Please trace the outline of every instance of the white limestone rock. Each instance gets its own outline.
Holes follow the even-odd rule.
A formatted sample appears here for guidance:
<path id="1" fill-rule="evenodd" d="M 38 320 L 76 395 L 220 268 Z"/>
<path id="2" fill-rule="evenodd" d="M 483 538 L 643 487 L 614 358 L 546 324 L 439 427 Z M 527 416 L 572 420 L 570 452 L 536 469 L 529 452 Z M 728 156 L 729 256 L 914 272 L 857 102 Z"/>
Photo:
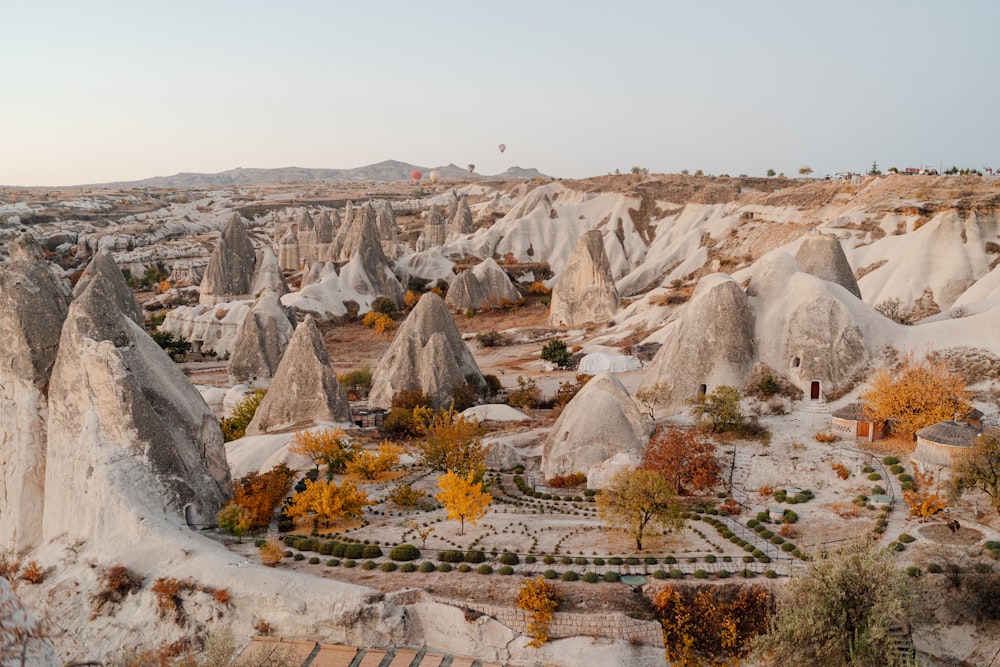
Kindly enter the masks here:
<path id="1" fill-rule="evenodd" d="M 345 390 L 340 384 L 332 367 L 314 318 L 309 316 L 297 326 L 266 395 L 258 407 L 254 417 L 246 430 L 247 435 L 257 435 L 286 429 L 319 421 L 341 422 L 350 420 L 350 408 Z"/>
<path id="2" fill-rule="evenodd" d="M 445 302 L 449 309 L 457 312 L 494 306 L 504 300 L 515 301 L 522 297 L 508 276 L 493 258 L 489 258 L 469 269 L 464 271 L 454 278 L 445 297 Z"/>
<path id="3" fill-rule="evenodd" d="M 116 306 L 131 319 L 142 327 L 144 320 L 144 311 L 125 281 L 123 274 L 110 252 L 102 250 L 95 254 L 74 288 L 74 296 L 78 296 L 85 290 L 89 283 L 95 276 L 100 275 L 108 280 L 113 292 L 110 296 L 114 299 Z"/>
<path id="4" fill-rule="evenodd" d="M 295 327 L 294 320 L 281 304 L 279 296 L 267 288 L 238 326 L 228 366 L 230 380 L 234 383 L 264 381 L 271 379 L 277 371 L 281 359 L 292 337 Z"/>
<path id="5" fill-rule="evenodd" d="M 546 479 L 578 472 L 586 474 L 595 466 L 599 466 L 622 452 L 629 452 L 640 458 L 652 432 L 652 424 L 641 412 L 618 379 L 608 373 L 602 373 L 591 379 L 565 407 L 545 442 L 540 471 Z"/>
<path id="6" fill-rule="evenodd" d="M 119 545 L 138 543 L 162 531 L 188 524 L 213 524 L 215 515 L 231 495 L 231 482 L 218 422 L 200 395 L 170 358 L 145 332 L 115 306 L 113 286 L 102 275 L 96 275 L 69 308 L 50 381 L 47 461 L 45 483 L 44 538 L 93 541 Z"/>
<path id="7" fill-rule="evenodd" d="M 442 299 L 431 291 L 423 296 L 400 327 L 392 343 L 380 360 L 373 374 L 373 382 L 368 402 L 372 407 L 387 408 L 391 406 L 394 394 L 404 390 L 422 390 L 438 408 L 451 402 L 454 389 L 468 379 L 480 386 L 484 382 L 482 374 L 457 328 Z"/>
<path id="8" fill-rule="evenodd" d="M 227 223 L 211 256 L 201 284 L 200 302 L 209 304 L 232 300 L 239 297 L 248 297 L 252 292 L 256 256 L 253 244 L 239 215 L 234 213 Z"/>
<path id="9" fill-rule="evenodd" d="M 285 234 L 279 239 L 277 252 L 279 267 L 284 271 L 296 272 L 301 268 L 301 258 L 298 237 L 293 228 L 289 227 Z"/>
<path id="10" fill-rule="evenodd" d="M 592 229 L 581 236 L 553 288 L 548 326 L 567 326 L 572 327 L 587 323 L 603 323 L 609 321 L 618 309 L 619 296 L 614 283 L 608 258 L 600 231 Z"/>
<path id="11" fill-rule="evenodd" d="M 251 291 L 253 295 L 259 295 L 265 290 L 271 290 L 280 297 L 290 291 L 281 269 L 277 255 L 270 246 L 265 246 L 257 253 L 256 272 Z"/>
<path id="12" fill-rule="evenodd" d="M 862 299 L 861 291 L 845 253 L 839 238 L 832 234 L 810 233 L 805 237 L 795 257 L 802 271 L 842 286 L 859 299 Z"/>

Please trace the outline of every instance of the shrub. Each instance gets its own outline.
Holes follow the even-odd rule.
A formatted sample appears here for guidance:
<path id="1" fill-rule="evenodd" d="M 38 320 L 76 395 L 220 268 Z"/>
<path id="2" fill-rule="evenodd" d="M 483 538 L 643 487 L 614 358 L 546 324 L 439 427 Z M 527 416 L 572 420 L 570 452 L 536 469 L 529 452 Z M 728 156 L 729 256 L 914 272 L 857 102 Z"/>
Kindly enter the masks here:
<path id="1" fill-rule="evenodd" d="M 355 560 L 351 559 L 347 559 L 343 561 L 343 567 L 346 568 L 352 568 L 356 566 L 357 564 Z"/>
<path id="2" fill-rule="evenodd" d="M 447 562 L 441 562 L 437 567 L 438 572 L 446 573 L 452 571 L 452 565 Z"/>
<path id="3" fill-rule="evenodd" d="M 396 570 L 398 566 L 395 562 L 391 561 L 386 561 L 381 564 L 380 569 L 385 572 L 391 572 Z M 374 561 L 367 561 L 362 565 L 363 569 L 373 569 L 368 567 L 369 562 L 374 566 Z"/>
<path id="4" fill-rule="evenodd" d="M 900 543 L 908 544 L 914 542 L 916 538 L 911 535 L 904 533 L 899 535 L 897 539 Z"/>
<path id="5" fill-rule="evenodd" d="M 729 577 L 731 573 L 727 570 L 720 570 L 715 573 L 715 578 L 720 579 L 725 579 Z"/>
<path id="6" fill-rule="evenodd" d="M 781 545 L 781 549 L 786 552 L 790 552 L 794 550 L 796 548 L 794 544 L 790 542 L 786 542 Z"/>
<path id="7" fill-rule="evenodd" d="M 417 567 L 414 563 L 410 562 L 406 562 L 401 565 L 399 569 L 403 572 L 407 573 L 416 571 Z"/>
<path id="8" fill-rule="evenodd" d="M 557 488 L 577 487 L 586 484 L 587 478 L 585 474 L 581 472 L 575 472 L 562 476 L 557 476 L 552 478 L 547 481 L 547 485 Z"/>
<path id="9" fill-rule="evenodd" d="M 266 390 L 256 389 L 243 399 L 235 408 L 231 417 L 222 420 L 221 426 L 225 441 L 231 441 L 244 437 L 246 428 L 251 422 L 260 403 L 266 394 Z"/>
<path id="10" fill-rule="evenodd" d="M 376 568 L 377 564 L 372 560 L 367 560 L 362 563 L 361 568 L 365 570 L 372 570 Z"/>
<path id="11" fill-rule="evenodd" d="M 927 573 L 939 574 L 943 572 L 943 568 L 940 564 L 936 563 L 929 563 L 927 566 Z"/>
<path id="12" fill-rule="evenodd" d="M 423 561 L 418 568 L 420 572 L 426 573 L 429 572 L 433 572 L 435 569 L 435 565 L 430 561 Z"/>
<path id="13" fill-rule="evenodd" d="M 561 581 L 578 581 L 579 577 L 578 573 L 572 570 L 568 570 L 563 572 L 561 576 Z"/>
<path id="14" fill-rule="evenodd" d="M 604 572 L 603 578 L 605 582 L 614 583 L 620 581 L 620 575 L 616 572 L 612 571 Z"/>
<path id="15" fill-rule="evenodd" d="M 516 553 L 508 552 L 503 552 L 499 558 L 499 562 L 504 565 L 514 565 L 519 564 L 520 560 Z"/>
<path id="16" fill-rule="evenodd" d="M 619 557 L 612 557 L 608 559 L 608 564 L 614 566 L 618 566 L 622 565 L 624 561 Z"/>
<path id="17" fill-rule="evenodd" d="M 314 565 L 319 564 L 320 560 L 319 557 L 313 556 L 315 557 L 312 557 L 308 560 L 309 564 L 313 564 Z"/>
<path id="18" fill-rule="evenodd" d="M 877 485 L 872 487 L 871 491 L 871 495 L 885 494 L 885 490 L 882 486 L 878 485 Z"/>
<path id="19" fill-rule="evenodd" d="M 492 330 L 476 334 L 475 339 L 481 348 L 489 348 L 506 345 L 508 341 L 503 334 L 494 330 Z"/>
<path id="20" fill-rule="evenodd" d="M 582 576 L 582 580 L 587 583 L 597 583 L 600 579 L 599 575 L 594 572 L 587 572 Z"/>
<path id="21" fill-rule="evenodd" d="M 564 341 L 558 338 L 552 338 L 542 349 L 540 356 L 542 360 L 551 362 L 561 368 L 566 367 L 569 363 L 571 355 Z"/>
<path id="22" fill-rule="evenodd" d="M 911 566 L 906 568 L 906 574 L 913 578 L 920 578 L 924 574 L 920 567 L 915 566 Z"/>
<path id="23" fill-rule="evenodd" d="M 448 563 L 459 563 L 464 561 L 464 556 L 463 552 L 456 550 L 448 550 L 439 552 L 437 560 Z"/>
<path id="24" fill-rule="evenodd" d="M 464 573 L 468 573 L 472 569 L 470 565 L 466 563 L 462 563 L 457 567 L 457 571 Z"/>
<path id="25" fill-rule="evenodd" d="M 709 573 L 702 569 L 698 569 L 693 573 L 693 577 L 699 579 L 706 579 L 709 577 Z"/>
<path id="26" fill-rule="evenodd" d="M 334 567 L 339 566 L 341 561 L 339 559 L 335 558 L 330 558 L 326 563 L 326 565 L 330 567 Z"/>
<path id="27" fill-rule="evenodd" d="M 543 572 L 543 577 L 546 579 L 555 579 L 559 576 L 558 572 L 552 569 L 548 569 Z"/>
<path id="28" fill-rule="evenodd" d="M 364 547 L 362 544 L 357 543 L 345 544 L 344 557 L 351 559 L 359 559 L 363 557 Z"/>
<path id="29" fill-rule="evenodd" d="M 464 558 L 465 562 L 472 563 L 481 563 L 485 561 L 486 557 L 485 553 L 481 550 L 473 549 L 469 549 L 465 554 Z"/>
<path id="30" fill-rule="evenodd" d="M 893 475 L 898 475 L 904 472 L 905 468 L 901 465 L 897 464 L 890 466 L 889 470 Z"/>
<path id="31" fill-rule="evenodd" d="M 537 560 L 535 556 L 533 555 L 527 555 L 525 558 L 525 563 L 530 564 L 534 564 Z"/>
<path id="32" fill-rule="evenodd" d="M 300 561 L 304 560 L 305 556 L 301 553 L 295 553 L 293 557 L 294 561 Z"/>
<path id="33" fill-rule="evenodd" d="M 109 567 L 100 574 L 100 589 L 92 598 L 93 610 L 95 614 L 99 613 L 105 604 L 116 605 L 121 603 L 128 595 L 141 589 L 143 582 L 142 576 L 119 564 Z"/>
<path id="34" fill-rule="evenodd" d="M 488 575 L 493 573 L 493 569 L 491 565 L 485 563 L 480 565 L 476 570 L 478 574 L 484 575 Z"/>
<path id="35" fill-rule="evenodd" d="M 883 478 L 881 476 L 880 474 L 876 472 L 871 472 L 873 473 L 868 474 L 868 479 L 871 481 L 877 481 Z"/>
<path id="36" fill-rule="evenodd" d="M 412 544 L 404 543 L 395 547 L 390 551 L 389 558 L 394 561 L 413 561 L 420 557 L 421 551 Z"/>
<path id="37" fill-rule="evenodd" d="M 653 572 L 652 576 L 656 579 L 665 579 L 668 577 L 668 573 L 662 569 L 658 569 Z"/>
<path id="38" fill-rule="evenodd" d="M 561 564 L 566 565 L 574 564 L 573 563 L 573 558 L 569 556 L 563 556 L 560 560 Z"/>
<path id="39" fill-rule="evenodd" d="M 714 555 L 711 555 L 711 554 L 704 557 L 704 562 L 709 563 L 716 563 L 718 558 Z"/>
<path id="40" fill-rule="evenodd" d="M 872 466 L 866 465 L 860 471 L 864 474 L 868 474 L 874 472 L 874 468 Z"/>
<path id="41" fill-rule="evenodd" d="M 555 559 L 552 555 L 547 555 L 543 557 L 543 563 L 547 564 L 551 564 L 555 563 Z"/>
<path id="42" fill-rule="evenodd" d="M 798 515 L 794 512 L 790 510 L 786 510 L 782 518 L 782 522 L 788 524 L 796 523 L 798 519 Z"/>
<path id="43" fill-rule="evenodd" d="M 883 458 L 882 463 L 886 465 L 895 465 L 899 463 L 899 458 L 890 455 Z"/>
<path id="44" fill-rule="evenodd" d="M 898 475 L 897 479 L 902 483 L 911 482 L 913 481 L 913 476 L 907 473 L 903 473 Z"/>

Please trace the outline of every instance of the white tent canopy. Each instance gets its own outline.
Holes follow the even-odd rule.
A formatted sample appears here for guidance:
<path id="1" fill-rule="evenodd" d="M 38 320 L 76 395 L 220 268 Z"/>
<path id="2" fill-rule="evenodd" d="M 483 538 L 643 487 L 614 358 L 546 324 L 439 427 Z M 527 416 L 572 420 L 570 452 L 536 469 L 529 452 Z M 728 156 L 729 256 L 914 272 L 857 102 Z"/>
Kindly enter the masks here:
<path id="1" fill-rule="evenodd" d="M 602 372 L 622 372 L 634 370 L 640 368 L 641 364 L 637 358 L 633 356 L 617 355 L 612 355 L 601 352 L 585 355 L 579 362 L 578 371 L 591 374 Z"/>

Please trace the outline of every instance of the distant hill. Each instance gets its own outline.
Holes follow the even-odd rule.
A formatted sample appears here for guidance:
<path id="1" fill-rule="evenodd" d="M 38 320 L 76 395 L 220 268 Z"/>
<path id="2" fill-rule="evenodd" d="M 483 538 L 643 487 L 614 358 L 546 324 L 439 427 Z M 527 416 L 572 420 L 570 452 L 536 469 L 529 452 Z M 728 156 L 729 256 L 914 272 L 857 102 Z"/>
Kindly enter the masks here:
<path id="1" fill-rule="evenodd" d="M 419 170 L 426 176 L 435 169 L 443 180 L 516 179 L 548 178 L 535 168 L 512 167 L 497 175 L 484 175 L 470 172 L 466 169 L 453 164 L 437 167 L 425 167 L 393 160 L 386 161 L 349 169 L 318 169 L 291 167 L 266 169 L 256 168 L 238 168 L 212 174 L 183 172 L 170 176 L 160 176 L 134 181 L 89 184 L 95 186 L 122 188 L 198 188 L 219 186 L 248 185 L 282 182 L 315 181 L 353 182 L 358 181 L 410 181 L 412 171 Z"/>

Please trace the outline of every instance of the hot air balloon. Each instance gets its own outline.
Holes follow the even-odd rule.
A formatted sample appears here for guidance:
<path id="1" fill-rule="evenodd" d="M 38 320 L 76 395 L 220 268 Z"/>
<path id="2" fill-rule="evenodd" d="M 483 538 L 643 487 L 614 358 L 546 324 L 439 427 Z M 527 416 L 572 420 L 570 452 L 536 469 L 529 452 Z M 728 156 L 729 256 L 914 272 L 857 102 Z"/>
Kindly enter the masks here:
<path id="1" fill-rule="evenodd" d="M 415 183 L 420 181 L 422 177 L 422 172 L 418 170 L 413 170 L 410 174 L 411 179 L 415 182 Z"/>
<path id="2" fill-rule="evenodd" d="M 471 173 L 475 171 L 475 165 L 471 163 L 467 165 L 467 168 L 470 173 Z"/>
<path id="3" fill-rule="evenodd" d="M 502 143 L 500 144 L 499 144 L 498 148 L 501 153 L 501 154 L 505 152 L 506 146 L 506 145 Z"/>
<path id="4" fill-rule="evenodd" d="M 436 184 L 439 181 L 440 177 L 439 172 L 436 170 L 431 170 L 428 175 L 431 181 Z"/>

